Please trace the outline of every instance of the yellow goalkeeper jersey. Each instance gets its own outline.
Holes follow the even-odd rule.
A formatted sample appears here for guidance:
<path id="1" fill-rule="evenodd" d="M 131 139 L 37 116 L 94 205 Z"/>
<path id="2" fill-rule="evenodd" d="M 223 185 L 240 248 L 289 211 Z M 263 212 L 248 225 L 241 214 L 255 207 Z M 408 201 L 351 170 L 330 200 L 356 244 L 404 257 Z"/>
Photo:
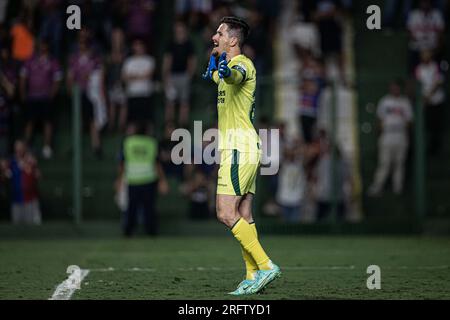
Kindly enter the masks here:
<path id="1" fill-rule="evenodd" d="M 216 76 L 214 80 L 218 85 L 218 94 L 217 98 L 219 139 L 219 150 L 229 150 L 233 149 L 242 152 L 254 152 L 261 153 L 261 141 L 254 127 L 253 123 L 255 115 L 256 72 L 255 68 L 251 60 L 242 54 L 232 58 L 228 63 L 228 67 L 232 70 L 237 70 L 243 77 L 240 83 L 227 84 L 224 79 L 220 79 Z"/>

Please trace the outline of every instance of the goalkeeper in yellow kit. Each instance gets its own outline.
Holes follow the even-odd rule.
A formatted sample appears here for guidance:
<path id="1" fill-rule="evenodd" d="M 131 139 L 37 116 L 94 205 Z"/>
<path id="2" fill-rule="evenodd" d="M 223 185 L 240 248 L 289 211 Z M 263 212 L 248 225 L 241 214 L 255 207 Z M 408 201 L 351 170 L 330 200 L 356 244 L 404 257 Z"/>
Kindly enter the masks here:
<path id="1" fill-rule="evenodd" d="M 218 220 L 228 226 L 236 239 L 240 242 L 246 267 L 246 277 L 230 295 L 240 295 L 257 293 L 275 279 L 281 275 L 280 268 L 271 261 L 260 244 L 252 214 L 252 203 L 256 189 L 255 184 L 261 156 L 261 141 L 253 125 L 256 83 L 256 71 L 251 60 L 241 53 L 241 47 L 249 32 L 249 27 L 246 22 L 239 18 L 233 17 L 224 17 L 212 39 L 214 44 L 208 68 L 203 77 L 214 81 L 218 86 L 218 104 L 219 149 L 221 156 L 221 161 L 218 176 L 216 206 Z"/>

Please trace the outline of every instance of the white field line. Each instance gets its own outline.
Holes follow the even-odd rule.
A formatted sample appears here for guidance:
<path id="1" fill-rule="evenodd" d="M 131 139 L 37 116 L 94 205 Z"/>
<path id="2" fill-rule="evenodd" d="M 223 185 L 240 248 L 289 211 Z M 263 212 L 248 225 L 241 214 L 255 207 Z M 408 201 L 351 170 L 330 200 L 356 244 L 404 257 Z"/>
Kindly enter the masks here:
<path id="1" fill-rule="evenodd" d="M 113 272 L 117 271 L 122 272 L 155 272 L 159 270 L 155 268 L 140 268 L 136 267 L 130 268 L 121 268 L 123 269 L 117 268 L 110 267 L 106 268 L 88 269 L 92 272 Z M 281 269 L 288 270 L 351 270 L 355 269 L 355 266 L 319 266 L 315 267 L 311 266 L 312 267 L 284 267 Z M 177 268 L 177 271 L 227 271 L 240 270 L 243 268 L 237 267 L 230 267 L 226 268 L 220 267 L 202 267 L 200 266 L 198 267 Z"/>
<path id="2" fill-rule="evenodd" d="M 86 269 L 80 269 L 81 273 L 79 279 L 75 279 L 73 274 L 71 274 L 68 278 L 58 285 L 55 291 L 52 296 L 49 300 L 70 300 L 70 299 L 73 294 L 77 289 L 78 288 L 72 284 L 74 284 L 74 280 L 78 280 L 77 281 L 80 286 L 82 282 L 85 277 L 89 274 L 90 270 Z"/>
<path id="3" fill-rule="evenodd" d="M 410 269 L 427 270 L 433 270 L 446 269 L 450 269 L 450 266 L 446 265 L 442 265 L 438 266 L 422 266 L 410 267 L 406 266 L 394 267 L 387 267 L 387 269 Z"/>
<path id="4" fill-rule="evenodd" d="M 136 267 L 130 268 L 117 268 L 109 267 L 107 268 L 100 268 L 94 269 L 96 268 L 90 269 L 88 269 L 92 272 L 112 272 L 116 271 L 125 272 L 154 272 L 158 270 L 154 268 L 140 268 Z"/>
<path id="5" fill-rule="evenodd" d="M 354 270 L 358 268 L 364 269 L 367 267 L 351 265 L 346 266 L 284 266 L 286 267 L 281 266 L 281 270 L 294 271 L 309 270 L 313 271 L 328 270 Z M 404 270 L 408 269 L 415 270 L 435 270 L 450 269 L 450 265 L 440 265 L 438 266 L 380 266 L 382 270 Z M 136 267 L 130 268 L 117 268 L 109 267 L 107 268 L 90 269 L 91 272 L 116 272 L 114 271 L 123 272 L 156 272 L 159 270 L 156 268 L 140 268 Z M 217 271 L 228 271 L 241 270 L 241 267 L 229 267 L 225 268 L 221 267 L 194 267 L 178 268 L 175 270 L 182 272 L 189 272 L 198 271 L 202 272 Z"/>
<path id="6" fill-rule="evenodd" d="M 73 273 L 68 278 L 58 285 L 50 300 L 70 300 L 73 294 L 77 289 L 73 284 Z M 107 268 L 81 269 L 81 274 L 78 283 L 80 285 L 85 277 L 91 272 L 155 272 L 159 270 L 155 268 L 141 268 L 137 267 L 127 268 L 117 268 L 109 267 Z M 353 265 L 347 266 L 289 266 L 281 267 L 282 270 L 294 271 L 307 270 L 315 271 L 326 270 L 355 270 L 357 267 Z M 434 266 L 391 266 L 381 267 L 382 270 L 404 270 L 408 269 L 413 270 L 441 270 L 450 269 L 450 265 L 438 265 Z M 234 268 L 230 267 L 226 268 L 220 267 L 200 267 L 177 268 L 177 271 L 185 272 L 200 271 L 202 272 L 207 271 L 229 271 L 240 270 L 243 268 Z M 362 266 L 357 268 L 363 268 Z"/>

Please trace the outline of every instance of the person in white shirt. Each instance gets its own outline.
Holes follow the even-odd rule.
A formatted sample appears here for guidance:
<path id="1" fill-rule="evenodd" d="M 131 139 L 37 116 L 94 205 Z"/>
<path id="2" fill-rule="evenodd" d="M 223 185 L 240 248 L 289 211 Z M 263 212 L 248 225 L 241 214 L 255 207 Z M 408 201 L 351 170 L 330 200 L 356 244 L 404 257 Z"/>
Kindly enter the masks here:
<path id="1" fill-rule="evenodd" d="M 444 82 L 444 79 L 438 64 L 433 59 L 432 51 L 423 51 L 421 54 L 421 62 L 417 67 L 415 71 L 416 78 L 420 83 L 422 88 L 422 92 L 426 123 L 426 130 L 428 135 L 427 144 L 428 150 L 431 155 L 436 155 L 439 151 L 441 143 L 443 132 L 444 105 L 445 101 L 445 92 L 442 86 Z"/>
<path id="2" fill-rule="evenodd" d="M 300 57 L 304 57 L 305 55 L 309 53 L 315 56 L 320 56 L 321 52 L 320 43 L 320 35 L 317 27 L 314 23 L 310 22 L 304 21 L 304 19 L 300 19 L 291 26 L 289 34 L 291 40 L 294 46 Z"/>
<path id="3" fill-rule="evenodd" d="M 409 127 L 413 118 L 412 108 L 409 100 L 402 93 L 401 85 L 400 81 L 395 81 L 390 84 L 389 94 L 383 97 L 378 104 L 377 112 L 377 116 L 380 122 L 381 130 L 378 147 L 378 166 L 376 170 L 373 184 L 369 188 L 369 196 L 378 196 L 382 189 L 392 167 L 393 171 L 393 189 L 396 194 L 400 194 L 403 190 L 404 172 L 404 168 L 409 142 Z"/>
<path id="4" fill-rule="evenodd" d="M 352 188 L 352 182 L 349 162 L 344 157 L 337 145 L 335 151 L 335 158 L 333 159 L 331 142 L 326 134 L 321 137 L 320 146 L 320 152 L 318 160 L 315 166 L 313 174 L 315 182 L 314 187 L 314 194 L 316 202 L 316 222 L 326 221 L 333 213 L 333 202 L 335 199 L 335 219 L 342 222 L 346 218 L 349 200 Z"/>
<path id="5" fill-rule="evenodd" d="M 142 40 L 134 40 L 132 47 L 133 49 L 133 55 L 127 58 L 124 63 L 122 70 L 122 79 L 125 83 L 128 106 L 128 122 L 144 121 L 148 124 L 153 122 L 153 112 L 151 104 L 151 97 L 154 89 L 154 85 L 152 80 L 155 68 L 155 59 L 151 56 L 146 54 L 146 49 Z"/>
<path id="6" fill-rule="evenodd" d="M 431 0 L 421 0 L 420 3 L 419 8 L 410 12 L 407 22 L 407 29 L 409 32 L 410 38 L 409 47 L 410 55 L 409 60 L 409 65 L 411 72 L 416 67 L 420 60 L 420 52 L 424 50 L 430 50 L 436 53 L 440 52 L 442 46 L 442 42 L 445 26 L 445 22 L 442 13 L 438 10 L 433 8 L 432 5 Z"/>
<path id="7" fill-rule="evenodd" d="M 302 201 L 303 200 L 306 186 L 306 175 L 303 168 L 303 164 L 299 155 L 301 153 L 299 148 L 294 145 L 286 148 L 284 151 L 284 158 L 279 173 L 279 183 L 276 198 L 278 205 L 280 205 L 284 222 L 294 223 L 300 221 L 300 213 Z"/>

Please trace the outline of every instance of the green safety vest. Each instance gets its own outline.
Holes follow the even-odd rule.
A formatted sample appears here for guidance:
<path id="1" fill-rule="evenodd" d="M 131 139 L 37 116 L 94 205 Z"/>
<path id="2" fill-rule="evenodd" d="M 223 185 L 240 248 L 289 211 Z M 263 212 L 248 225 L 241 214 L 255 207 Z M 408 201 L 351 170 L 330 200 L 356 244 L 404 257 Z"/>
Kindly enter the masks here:
<path id="1" fill-rule="evenodd" d="M 124 141 L 125 174 L 126 175 L 126 179 L 129 185 L 141 185 L 155 182 L 158 178 L 156 167 L 157 147 L 157 141 L 153 138 L 142 135 L 134 135 L 127 137 Z"/>

